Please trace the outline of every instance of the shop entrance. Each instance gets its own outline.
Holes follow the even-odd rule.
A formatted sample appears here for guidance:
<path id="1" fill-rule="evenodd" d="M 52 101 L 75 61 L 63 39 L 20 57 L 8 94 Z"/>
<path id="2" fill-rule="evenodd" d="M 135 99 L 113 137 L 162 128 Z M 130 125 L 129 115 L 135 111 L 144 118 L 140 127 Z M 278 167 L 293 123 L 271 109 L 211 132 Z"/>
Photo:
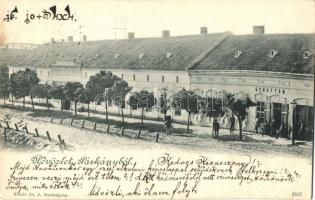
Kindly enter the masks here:
<path id="1" fill-rule="evenodd" d="M 282 104 L 280 103 L 273 103 L 273 115 L 272 119 L 274 120 L 277 125 L 277 127 L 280 127 L 280 125 L 282 121 L 282 116 L 281 118 L 282 110 Z"/>
<path id="2" fill-rule="evenodd" d="M 314 120 L 313 122 L 314 116 L 314 111 L 313 107 L 309 106 L 301 105 L 297 105 L 296 108 L 296 117 L 294 123 L 296 138 L 296 139 L 303 140 L 312 140 L 313 138 L 313 134 Z"/>

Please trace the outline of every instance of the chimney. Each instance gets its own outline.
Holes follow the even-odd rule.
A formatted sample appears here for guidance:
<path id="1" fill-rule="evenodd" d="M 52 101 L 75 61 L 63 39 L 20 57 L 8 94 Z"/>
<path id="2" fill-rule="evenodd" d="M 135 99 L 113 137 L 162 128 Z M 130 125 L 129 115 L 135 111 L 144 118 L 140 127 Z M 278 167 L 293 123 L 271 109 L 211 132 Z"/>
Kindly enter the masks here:
<path id="1" fill-rule="evenodd" d="M 68 36 L 67 42 L 68 41 L 69 42 L 73 42 L 73 36 Z"/>
<path id="2" fill-rule="evenodd" d="M 87 35 L 83 35 L 83 41 L 86 42 L 87 40 Z"/>
<path id="3" fill-rule="evenodd" d="M 134 32 L 128 32 L 128 38 L 129 40 L 134 39 L 134 35 L 135 37 Z"/>
<path id="4" fill-rule="evenodd" d="M 203 35 L 207 35 L 207 27 L 201 27 L 200 30 L 200 34 Z"/>
<path id="5" fill-rule="evenodd" d="M 253 34 L 256 35 L 263 35 L 265 33 L 264 26 L 253 26 Z"/>
<path id="6" fill-rule="evenodd" d="M 162 37 L 165 38 L 170 37 L 170 31 L 168 30 L 164 30 L 162 33 Z"/>

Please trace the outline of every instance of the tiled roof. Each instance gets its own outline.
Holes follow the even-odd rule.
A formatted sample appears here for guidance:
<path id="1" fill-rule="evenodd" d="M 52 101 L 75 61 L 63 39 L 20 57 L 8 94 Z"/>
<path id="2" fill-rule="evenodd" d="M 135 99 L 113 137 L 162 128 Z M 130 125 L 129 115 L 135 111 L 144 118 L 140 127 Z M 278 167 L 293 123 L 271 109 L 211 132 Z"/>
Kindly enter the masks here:
<path id="1" fill-rule="evenodd" d="M 42 45 L 34 49 L 28 51 L 25 55 L 21 56 L 17 59 L 12 60 L 11 65 L 32 66 L 38 67 L 51 66 L 57 62 L 75 62 L 73 66 L 92 67 L 111 69 L 142 69 L 165 70 L 185 70 L 189 64 L 212 45 L 223 39 L 228 33 L 217 33 L 215 34 L 184 36 L 180 36 L 164 38 L 142 38 L 127 40 L 118 40 L 90 41 L 78 43 L 79 42 L 65 42 L 53 43 Z"/>
<path id="2" fill-rule="evenodd" d="M 22 49 L 0 48 L 0 66 L 5 66 L 13 60 L 20 55 L 26 54 L 25 53 L 27 50 Z"/>
<path id="3" fill-rule="evenodd" d="M 286 72 L 291 73 L 310 74 L 314 74 L 314 62 L 315 50 L 314 46 L 315 40 L 315 34 L 267 34 L 263 35 L 231 35 L 213 49 L 210 54 L 197 64 L 190 67 L 189 70 L 246 70 L 265 71 Z M 309 54 L 307 58 L 304 56 L 307 51 Z M 271 56 L 271 51 L 273 51 L 273 56 Z"/>

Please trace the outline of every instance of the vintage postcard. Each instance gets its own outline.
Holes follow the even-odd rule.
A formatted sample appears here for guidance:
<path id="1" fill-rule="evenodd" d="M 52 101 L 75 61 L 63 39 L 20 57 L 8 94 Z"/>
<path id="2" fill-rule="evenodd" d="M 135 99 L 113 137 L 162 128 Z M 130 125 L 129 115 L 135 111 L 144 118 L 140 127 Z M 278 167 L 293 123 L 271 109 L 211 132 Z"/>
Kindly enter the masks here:
<path id="1" fill-rule="evenodd" d="M 61 199 L 96 199 L 157 200 L 254 199 L 312 199 L 314 111 L 315 1 L 309 0 L 94 0 L 0 0 L 0 199 Z"/>

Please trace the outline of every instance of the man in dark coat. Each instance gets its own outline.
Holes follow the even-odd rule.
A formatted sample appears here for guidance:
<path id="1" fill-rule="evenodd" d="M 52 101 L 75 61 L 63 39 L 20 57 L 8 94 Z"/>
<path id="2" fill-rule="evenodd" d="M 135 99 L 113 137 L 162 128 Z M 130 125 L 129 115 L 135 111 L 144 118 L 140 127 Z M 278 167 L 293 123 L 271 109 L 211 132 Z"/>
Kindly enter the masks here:
<path id="1" fill-rule="evenodd" d="M 215 138 L 217 138 L 219 134 L 220 125 L 217 119 L 215 119 L 213 123 L 213 126 Z"/>
<path id="2" fill-rule="evenodd" d="M 234 133 L 235 127 L 235 118 L 233 113 L 232 116 L 230 118 L 230 134 L 233 133 Z"/>

